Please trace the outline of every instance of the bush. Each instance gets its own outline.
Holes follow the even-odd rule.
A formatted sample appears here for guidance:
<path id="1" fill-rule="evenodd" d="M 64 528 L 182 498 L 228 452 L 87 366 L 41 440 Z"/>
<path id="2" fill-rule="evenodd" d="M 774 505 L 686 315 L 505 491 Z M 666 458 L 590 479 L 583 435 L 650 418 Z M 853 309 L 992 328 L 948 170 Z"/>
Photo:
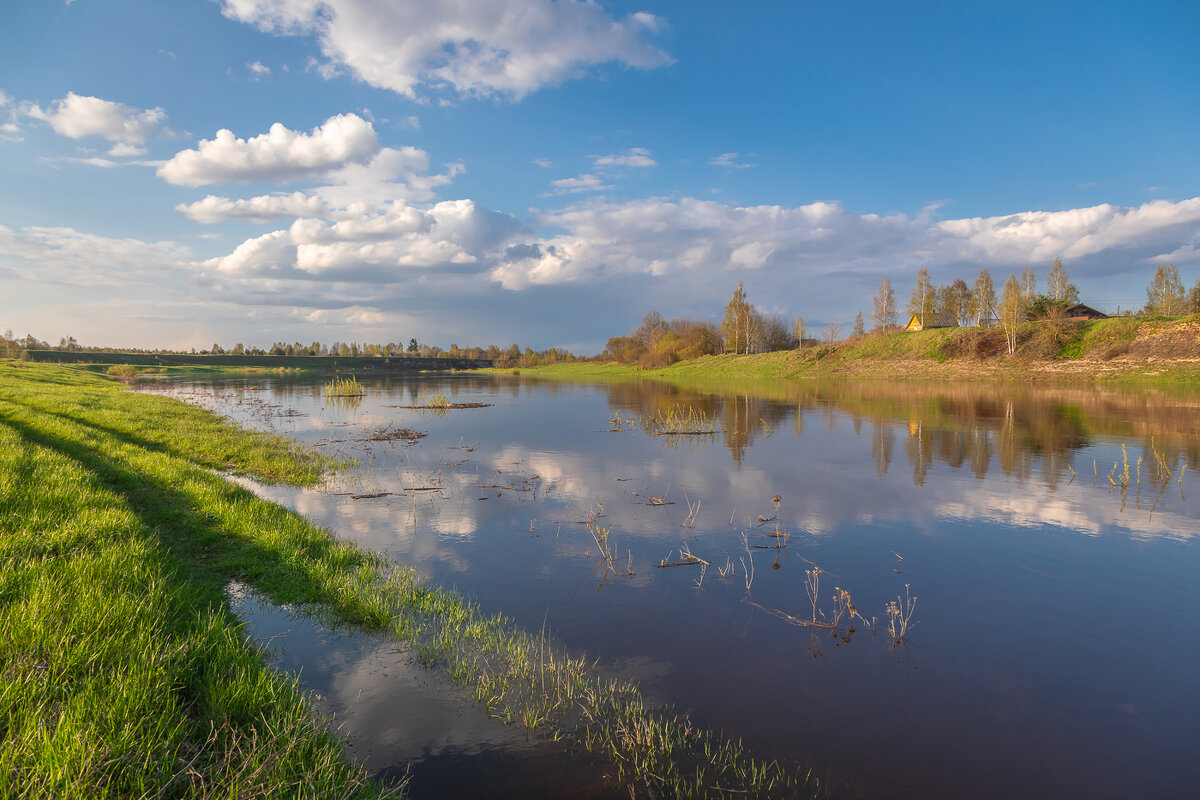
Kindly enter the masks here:
<path id="1" fill-rule="evenodd" d="M 667 367 L 679 361 L 678 354 L 672 350 L 645 353 L 639 358 L 637 363 L 639 368 L 644 369 L 659 369 Z"/>

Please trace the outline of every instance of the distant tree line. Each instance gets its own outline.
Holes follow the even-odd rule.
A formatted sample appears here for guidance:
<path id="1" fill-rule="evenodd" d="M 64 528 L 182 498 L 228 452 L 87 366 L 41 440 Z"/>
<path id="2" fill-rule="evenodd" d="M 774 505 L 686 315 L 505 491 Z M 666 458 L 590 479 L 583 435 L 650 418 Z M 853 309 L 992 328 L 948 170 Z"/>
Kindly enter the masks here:
<path id="1" fill-rule="evenodd" d="M 578 356 L 564 349 L 554 348 L 538 351 L 514 343 L 506 348 L 495 345 L 462 348 L 454 343 L 447 349 L 420 343 L 413 337 L 407 344 L 392 342 L 374 344 L 335 341 L 327 345 L 317 341 L 306 344 L 299 342 L 276 342 L 266 349 L 239 343 L 227 348 L 218 343 L 199 351 L 194 348 L 186 350 L 94 347 L 80 345 L 73 337 L 64 337 L 56 347 L 31 335 L 16 338 L 11 330 L 7 330 L 0 339 L 0 357 L 17 358 L 23 350 L 56 350 L 97 353 L 112 352 L 176 355 L 185 354 L 365 357 L 395 357 L 488 359 L 503 367 L 527 367 L 579 360 Z"/>

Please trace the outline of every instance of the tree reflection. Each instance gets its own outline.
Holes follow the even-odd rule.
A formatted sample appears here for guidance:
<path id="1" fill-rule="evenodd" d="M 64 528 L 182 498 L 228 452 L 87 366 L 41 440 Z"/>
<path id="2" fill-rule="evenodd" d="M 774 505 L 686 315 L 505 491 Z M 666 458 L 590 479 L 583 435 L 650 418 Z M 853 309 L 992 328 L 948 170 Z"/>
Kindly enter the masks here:
<path id="1" fill-rule="evenodd" d="M 719 420 L 717 433 L 736 465 L 742 466 L 747 451 L 789 421 L 796 437 L 804 436 L 806 413 L 819 412 L 830 432 L 848 421 L 860 439 L 863 423 L 868 424 L 869 450 L 879 479 L 887 476 L 891 468 L 898 425 L 907 429 L 904 451 L 915 485 L 924 485 L 933 464 L 968 470 L 981 480 L 994 468 L 1021 483 L 1036 478 L 1053 490 L 1074 477 L 1074 454 L 1091 443 L 1123 443 L 1142 451 L 1143 462 L 1173 472 L 1200 459 L 1200 442 L 1194 422 L 1200 407 L 1200 395 L 1194 392 L 1131 391 L 1092 387 L 1042 387 L 993 384 L 803 383 L 738 384 L 718 383 L 676 385 L 657 381 L 607 383 L 609 406 L 644 417 L 671 406 L 697 409 Z"/>

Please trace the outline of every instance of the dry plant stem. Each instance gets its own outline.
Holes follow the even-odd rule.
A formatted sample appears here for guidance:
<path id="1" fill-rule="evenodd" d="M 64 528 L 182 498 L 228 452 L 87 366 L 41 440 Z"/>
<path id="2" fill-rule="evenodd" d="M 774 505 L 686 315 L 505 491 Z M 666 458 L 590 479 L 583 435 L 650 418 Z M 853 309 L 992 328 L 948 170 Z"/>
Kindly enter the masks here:
<path id="1" fill-rule="evenodd" d="M 906 584 L 904 597 L 897 597 L 896 601 L 890 601 L 885 608 L 889 624 L 889 630 L 893 643 L 898 643 L 904 640 L 910 627 L 914 625 L 912 618 L 917 598 L 916 596 L 910 596 L 910 585 Z"/>

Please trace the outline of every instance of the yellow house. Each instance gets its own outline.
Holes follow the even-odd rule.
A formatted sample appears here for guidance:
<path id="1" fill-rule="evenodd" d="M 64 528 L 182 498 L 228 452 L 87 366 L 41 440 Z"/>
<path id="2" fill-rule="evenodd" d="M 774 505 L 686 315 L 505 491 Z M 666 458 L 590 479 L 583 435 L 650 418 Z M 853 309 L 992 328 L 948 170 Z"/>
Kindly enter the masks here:
<path id="1" fill-rule="evenodd" d="M 937 312 L 937 313 L 922 315 L 913 315 L 905 327 L 905 331 L 917 331 L 936 328 L 959 327 L 958 319 L 952 314 L 947 312 Z M 921 320 L 920 316 L 924 316 L 924 321 Z"/>

